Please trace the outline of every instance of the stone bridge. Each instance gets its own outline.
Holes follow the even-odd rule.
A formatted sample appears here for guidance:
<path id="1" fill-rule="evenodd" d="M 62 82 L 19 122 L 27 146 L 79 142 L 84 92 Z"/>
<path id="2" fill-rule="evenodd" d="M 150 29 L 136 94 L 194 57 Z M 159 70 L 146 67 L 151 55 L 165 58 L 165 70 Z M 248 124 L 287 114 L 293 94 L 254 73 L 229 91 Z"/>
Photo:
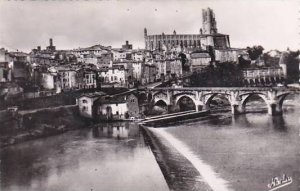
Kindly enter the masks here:
<path id="1" fill-rule="evenodd" d="M 283 102 L 287 95 L 300 91 L 295 89 L 282 87 L 227 87 L 174 87 L 165 87 L 161 88 L 150 88 L 146 89 L 149 101 L 154 105 L 160 101 L 164 102 L 168 106 L 168 110 L 172 112 L 172 107 L 178 106 L 179 102 L 183 97 L 187 97 L 191 99 L 195 106 L 197 112 L 203 109 L 208 110 L 210 109 L 210 104 L 213 98 L 217 95 L 221 95 L 226 98 L 229 102 L 231 106 L 231 110 L 233 115 L 244 113 L 247 102 L 251 96 L 256 95 L 263 99 L 266 104 L 268 108 L 268 114 L 273 115 L 282 114 L 282 108 Z"/>

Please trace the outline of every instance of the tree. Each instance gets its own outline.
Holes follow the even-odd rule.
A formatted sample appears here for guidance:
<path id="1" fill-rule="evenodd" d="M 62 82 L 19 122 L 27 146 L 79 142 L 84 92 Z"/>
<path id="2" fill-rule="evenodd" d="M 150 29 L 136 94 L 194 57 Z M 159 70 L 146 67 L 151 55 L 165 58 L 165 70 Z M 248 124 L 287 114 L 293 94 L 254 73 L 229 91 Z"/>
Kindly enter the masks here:
<path id="1" fill-rule="evenodd" d="M 250 60 L 246 60 L 241 56 L 239 56 L 238 59 L 238 66 L 241 68 L 246 68 L 250 67 L 251 61 Z"/>
<path id="2" fill-rule="evenodd" d="M 291 52 L 287 53 L 286 63 L 287 67 L 287 79 L 288 83 L 292 83 L 299 82 L 299 73 L 300 75 L 299 66 L 299 59 L 298 57 L 300 53 L 299 51 L 294 51 L 296 52 L 289 51 Z"/>
<path id="3" fill-rule="evenodd" d="M 278 67 L 279 65 L 279 57 L 273 57 L 268 54 L 269 53 L 264 53 L 263 55 L 263 59 L 265 62 L 265 66 L 270 67 Z"/>
<path id="4" fill-rule="evenodd" d="M 225 62 L 223 63 L 216 63 L 216 66 L 211 65 L 209 66 L 200 73 L 195 73 L 191 76 L 191 80 L 192 86 L 205 87 L 227 87 L 242 86 L 242 73 L 240 69 L 235 63 L 229 62 Z"/>
<path id="5" fill-rule="evenodd" d="M 187 56 L 183 53 L 179 53 L 178 57 L 179 57 L 181 62 L 182 68 L 184 71 L 188 71 L 189 69 L 188 61 Z"/>
<path id="6" fill-rule="evenodd" d="M 260 55 L 262 55 L 264 48 L 262 46 L 258 45 L 259 46 L 247 47 L 247 51 L 251 60 L 257 60 L 255 59 L 259 58 Z"/>

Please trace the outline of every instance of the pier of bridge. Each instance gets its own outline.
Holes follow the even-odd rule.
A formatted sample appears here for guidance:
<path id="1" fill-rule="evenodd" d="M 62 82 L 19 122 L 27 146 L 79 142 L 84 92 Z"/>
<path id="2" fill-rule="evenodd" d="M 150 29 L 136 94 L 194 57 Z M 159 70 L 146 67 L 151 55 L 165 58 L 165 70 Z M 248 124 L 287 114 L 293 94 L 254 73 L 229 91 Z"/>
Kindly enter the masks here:
<path id="1" fill-rule="evenodd" d="M 281 115 L 283 102 L 287 95 L 300 91 L 292 88 L 278 87 L 213 87 L 163 87 L 161 88 L 147 88 L 145 91 L 147 95 L 149 101 L 154 105 L 160 101 L 164 102 L 168 107 L 168 111 L 172 111 L 174 107 L 178 106 L 179 100 L 184 97 L 190 98 L 194 103 L 196 111 L 206 110 L 210 110 L 210 104 L 213 98 L 218 95 L 222 95 L 227 98 L 231 106 L 231 110 L 233 115 L 245 113 L 246 104 L 251 96 L 256 95 L 263 99 L 266 104 L 268 108 L 268 114 L 273 115 Z"/>

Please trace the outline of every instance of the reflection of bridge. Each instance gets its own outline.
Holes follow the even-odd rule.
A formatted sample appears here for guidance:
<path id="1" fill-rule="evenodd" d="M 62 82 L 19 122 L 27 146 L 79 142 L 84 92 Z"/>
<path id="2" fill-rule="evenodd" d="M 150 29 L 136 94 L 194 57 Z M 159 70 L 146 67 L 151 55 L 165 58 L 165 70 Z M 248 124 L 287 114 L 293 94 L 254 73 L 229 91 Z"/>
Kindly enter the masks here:
<path id="1" fill-rule="evenodd" d="M 223 95 L 229 102 L 231 106 L 232 114 L 237 114 L 245 112 L 246 104 L 251 96 L 256 95 L 264 100 L 268 108 L 268 114 L 273 115 L 282 114 L 282 106 L 283 102 L 287 95 L 296 91 L 296 90 L 290 88 L 278 87 L 273 88 L 265 87 L 225 87 L 174 87 L 170 88 L 166 87 L 164 88 L 151 88 L 147 89 L 148 98 L 154 105 L 159 102 L 164 102 L 168 106 L 168 110 L 172 112 L 172 108 L 178 106 L 180 100 L 184 98 L 188 98 L 192 100 L 194 104 L 197 112 L 203 109 L 210 110 L 210 104 L 213 98 L 217 95 Z"/>

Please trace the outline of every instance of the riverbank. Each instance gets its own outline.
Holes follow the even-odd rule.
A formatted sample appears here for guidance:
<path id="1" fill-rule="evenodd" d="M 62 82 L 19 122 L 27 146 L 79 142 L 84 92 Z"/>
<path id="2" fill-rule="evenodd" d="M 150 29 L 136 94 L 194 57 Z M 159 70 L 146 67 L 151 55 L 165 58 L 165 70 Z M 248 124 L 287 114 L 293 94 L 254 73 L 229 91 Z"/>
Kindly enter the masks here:
<path id="1" fill-rule="evenodd" d="M 61 134 L 67 131 L 74 129 L 83 128 L 90 124 L 90 122 L 80 117 L 77 106 L 63 106 L 61 107 L 48 109 L 44 109 L 33 112 L 21 112 L 17 113 L 5 112 L 7 113 L 2 112 L 0 120 L 1 124 L 0 131 L 0 147 L 4 147 L 15 144 L 30 140 L 51 136 Z"/>

